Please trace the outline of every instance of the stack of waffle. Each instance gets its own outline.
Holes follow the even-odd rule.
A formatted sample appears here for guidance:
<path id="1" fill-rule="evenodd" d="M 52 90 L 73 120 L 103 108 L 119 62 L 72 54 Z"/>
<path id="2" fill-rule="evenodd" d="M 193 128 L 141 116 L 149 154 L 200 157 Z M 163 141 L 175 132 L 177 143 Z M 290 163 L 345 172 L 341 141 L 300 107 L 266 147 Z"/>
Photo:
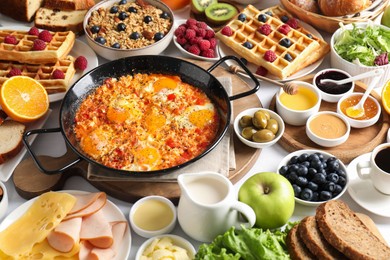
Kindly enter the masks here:
<path id="1" fill-rule="evenodd" d="M 37 80 L 44 86 L 49 94 L 66 91 L 75 73 L 74 62 L 74 58 L 68 55 L 73 46 L 75 39 L 75 35 L 72 31 L 64 32 L 51 32 L 52 39 L 43 50 L 33 50 L 33 41 L 39 37 L 34 35 L 29 35 L 27 31 L 9 30 L 0 30 L 0 85 L 10 77 L 10 71 L 14 68 L 20 69 L 22 76 L 28 76 Z M 17 40 L 17 44 L 9 44 L 4 42 L 6 35 L 13 35 Z M 58 69 L 64 73 L 64 79 L 56 79 L 52 77 L 52 72 Z"/>
<path id="2" fill-rule="evenodd" d="M 315 62 L 324 57 L 329 51 L 329 46 L 324 40 L 320 39 L 299 25 L 295 29 L 289 26 L 289 31 L 285 34 L 280 28 L 287 25 L 282 20 L 293 19 L 293 16 L 279 6 L 271 7 L 260 11 L 250 4 L 236 17 L 226 25 L 232 30 L 232 35 L 228 36 L 220 30 L 216 35 L 220 40 L 242 57 L 250 62 L 263 67 L 270 73 L 281 79 L 284 79 Z M 268 35 L 261 33 L 258 29 L 265 24 L 270 25 L 270 31 Z M 273 61 L 268 61 L 264 56 L 267 51 L 272 51 L 277 58 Z M 281 44 L 282 39 L 288 39 L 290 43 L 288 47 Z M 239 19 L 240 15 L 246 19 Z M 249 48 L 246 42 L 250 42 Z M 290 57 L 286 60 L 286 55 Z"/>

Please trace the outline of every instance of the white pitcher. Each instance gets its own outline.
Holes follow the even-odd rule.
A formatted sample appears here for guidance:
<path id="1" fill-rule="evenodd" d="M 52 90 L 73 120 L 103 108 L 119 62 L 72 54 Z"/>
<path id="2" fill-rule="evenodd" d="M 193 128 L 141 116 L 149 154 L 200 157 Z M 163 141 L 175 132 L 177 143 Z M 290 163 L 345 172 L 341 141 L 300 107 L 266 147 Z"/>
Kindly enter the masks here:
<path id="1" fill-rule="evenodd" d="M 252 208 L 246 204 L 238 201 L 238 195 L 229 179 L 219 173 L 211 172 L 203 172 L 199 173 L 186 173 L 178 175 L 178 183 L 181 190 L 181 194 L 178 206 L 178 220 L 184 232 L 193 239 L 204 242 L 211 242 L 217 236 L 224 233 L 233 226 L 240 229 L 242 224 L 247 227 L 251 227 L 255 224 L 256 216 Z M 240 220 L 238 212 L 242 214 L 244 220 Z"/>

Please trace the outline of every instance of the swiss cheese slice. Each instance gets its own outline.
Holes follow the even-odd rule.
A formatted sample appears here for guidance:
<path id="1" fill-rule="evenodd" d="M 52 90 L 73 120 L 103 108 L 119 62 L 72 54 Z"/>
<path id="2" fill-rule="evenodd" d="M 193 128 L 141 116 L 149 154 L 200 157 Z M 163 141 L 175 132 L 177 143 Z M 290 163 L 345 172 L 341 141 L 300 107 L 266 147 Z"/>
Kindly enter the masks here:
<path id="1" fill-rule="evenodd" d="M 22 216 L 0 233 L 0 251 L 5 254 L 16 259 L 22 259 L 31 252 L 35 244 L 42 242 L 55 227 L 61 222 L 76 203 L 76 198 L 68 193 L 56 192 L 47 192 L 38 197 Z"/>

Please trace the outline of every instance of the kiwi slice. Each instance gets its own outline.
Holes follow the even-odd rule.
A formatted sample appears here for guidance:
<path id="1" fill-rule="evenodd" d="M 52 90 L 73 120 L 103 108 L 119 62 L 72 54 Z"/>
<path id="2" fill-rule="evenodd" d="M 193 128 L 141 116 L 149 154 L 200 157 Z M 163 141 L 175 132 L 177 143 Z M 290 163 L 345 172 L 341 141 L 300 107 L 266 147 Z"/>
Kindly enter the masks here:
<path id="1" fill-rule="evenodd" d="M 211 5 L 219 3 L 218 2 L 218 0 L 192 0 L 191 3 L 191 9 L 194 13 L 198 14 L 202 14 L 204 13 L 206 8 Z"/>
<path id="2" fill-rule="evenodd" d="M 227 22 L 237 15 L 238 11 L 237 10 L 233 5 L 226 3 L 218 3 L 210 5 L 205 9 L 205 14 L 207 19 L 210 23 L 217 24 L 223 24 Z"/>

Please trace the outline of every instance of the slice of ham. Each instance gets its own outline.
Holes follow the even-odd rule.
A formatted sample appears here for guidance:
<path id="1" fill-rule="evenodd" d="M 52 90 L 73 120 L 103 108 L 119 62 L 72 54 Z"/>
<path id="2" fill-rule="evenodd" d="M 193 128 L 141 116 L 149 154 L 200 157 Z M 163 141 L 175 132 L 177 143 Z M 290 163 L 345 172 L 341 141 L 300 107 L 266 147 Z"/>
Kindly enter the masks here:
<path id="1" fill-rule="evenodd" d="M 99 193 L 84 194 L 80 195 L 73 195 L 75 196 L 77 200 L 75 205 L 72 209 L 70 213 L 65 217 L 65 221 L 66 220 L 73 218 L 90 216 L 91 215 L 103 208 L 106 203 L 107 199 L 106 193 L 102 192 L 97 192 Z"/>
<path id="2" fill-rule="evenodd" d="M 63 252 L 70 252 L 77 242 L 79 244 L 80 236 L 80 231 L 82 222 L 82 218 L 74 218 L 61 222 L 54 230 L 50 232 L 47 238 L 48 242 L 50 246 L 58 251 Z"/>
<path id="3" fill-rule="evenodd" d="M 109 248 L 113 243 L 113 236 L 110 223 L 107 220 L 102 209 L 89 216 L 84 217 L 82 222 L 80 234 L 80 239 L 84 240 L 88 240 L 93 246 L 101 248 Z"/>

